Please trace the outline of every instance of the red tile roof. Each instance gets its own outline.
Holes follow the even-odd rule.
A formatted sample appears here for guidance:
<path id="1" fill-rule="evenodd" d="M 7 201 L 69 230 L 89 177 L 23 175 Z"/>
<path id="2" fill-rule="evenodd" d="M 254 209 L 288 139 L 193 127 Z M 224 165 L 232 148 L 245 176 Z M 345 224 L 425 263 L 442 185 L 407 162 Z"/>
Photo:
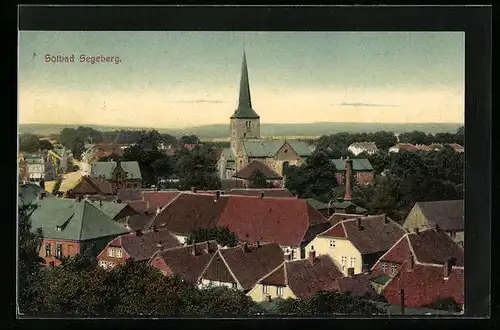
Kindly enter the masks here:
<path id="1" fill-rule="evenodd" d="M 160 230 L 156 231 L 150 230 L 152 231 L 146 231 L 139 235 L 135 232 L 120 236 L 111 241 L 107 246 L 112 246 L 121 247 L 125 250 L 129 257 L 137 261 L 149 259 L 153 256 L 155 252 L 162 248 L 165 249 L 181 246 L 183 245 L 167 230 Z M 160 243 L 162 247 L 158 246 Z"/>
<path id="2" fill-rule="evenodd" d="M 217 227 L 219 220 L 228 200 L 228 196 L 221 195 L 217 201 L 213 194 L 206 194 L 182 192 L 170 203 L 153 219 L 148 228 L 151 228 L 153 224 L 158 228 L 165 226 L 174 233 L 179 234 L 188 234 L 200 228 L 213 228 Z"/>
<path id="3" fill-rule="evenodd" d="M 143 199 L 148 202 L 148 210 L 153 213 L 157 211 L 157 208 L 162 208 L 176 198 L 181 192 L 179 191 L 143 191 Z"/>
<path id="4" fill-rule="evenodd" d="M 117 191 L 118 199 L 119 199 L 124 202 L 129 201 L 142 200 L 142 194 L 141 190 L 137 189 L 118 189 Z"/>
<path id="5" fill-rule="evenodd" d="M 86 180 L 98 190 L 100 194 L 109 195 L 113 194 L 114 192 L 113 186 L 111 182 L 104 178 L 95 178 L 88 176 L 81 177 Z"/>
<path id="6" fill-rule="evenodd" d="M 350 293 L 348 294 L 369 298 L 374 298 L 380 295 L 377 292 L 374 288 L 371 281 L 373 279 L 384 274 L 380 272 L 372 272 L 370 273 L 366 273 L 358 274 L 351 276 L 344 277 L 337 279 L 337 291 L 344 293 Z"/>
<path id="7" fill-rule="evenodd" d="M 399 148 L 397 149 L 402 150 L 413 151 L 418 150 L 418 148 L 413 145 L 409 143 L 399 143 L 390 148 Z"/>
<path id="8" fill-rule="evenodd" d="M 455 241 L 444 232 L 430 229 L 417 233 L 409 233 L 404 236 L 386 252 L 371 269 L 379 269 L 379 262 L 387 262 L 401 264 L 410 261 L 411 257 L 416 264 L 422 263 L 427 264 L 433 264 L 442 265 L 450 257 L 455 258 L 455 265 L 460 266 L 464 266 L 464 251 Z"/>
<path id="9" fill-rule="evenodd" d="M 288 285 L 297 298 L 306 298 L 311 296 L 314 292 L 321 291 L 331 291 L 336 289 L 337 285 L 336 280 L 343 276 L 334 263 L 330 256 L 326 255 L 322 255 L 315 258 L 313 263 L 308 259 L 304 259 L 295 261 L 287 261 L 273 271 L 267 276 L 258 282 L 267 285 Z"/>
<path id="10" fill-rule="evenodd" d="M 291 246 L 299 246 L 303 240 L 306 233 L 310 225 L 326 221 L 322 214 L 303 200 L 292 198 L 269 198 L 234 196 L 228 196 L 229 199 L 226 207 L 220 218 L 219 225 L 226 226 L 242 240 L 252 243 L 259 241 Z"/>
<path id="11" fill-rule="evenodd" d="M 329 230 L 321 234 L 321 236 L 332 237 L 346 237 L 356 248 L 362 254 L 368 254 L 386 251 L 390 249 L 406 232 L 402 227 L 395 222 L 384 215 L 378 215 L 374 216 L 370 216 L 353 219 L 343 220 Z M 358 227 L 358 220 L 361 219 L 360 223 L 362 227 Z M 344 235 L 340 229 L 340 225 L 344 230 Z"/>
<path id="12" fill-rule="evenodd" d="M 250 290 L 257 282 L 261 278 L 273 270 L 285 261 L 281 247 L 277 244 L 265 244 L 257 248 L 249 248 L 245 251 L 244 247 L 237 247 L 218 250 L 219 258 L 215 257 L 206 270 L 202 277 L 212 280 L 226 282 L 236 283 L 233 277 L 227 278 L 229 274 L 233 274 L 244 290 Z M 226 271 L 221 269 L 226 267 Z"/>
<path id="13" fill-rule="evenodd" d="M 191 284 L 196 284 L 201 274 L 217 251 L 218 247 L 216 241 L 210 241 L 208 242 L 198 243 L 194 245 L 183 246 L 157 252 L 151 259 L 157 256 L 163 260 L 166 265 L 173 273 L 182 277 Z M 193 253 L 193 246 L 196 250 L 196 254 Z"/>
<path id="14" fill-rule="evenodd" d="M 463 267 L 453 267 L 449 278 L 445 280 L 444 273 L 444 266 L 438 266 L 415 264 L 413 268 L 408 270 L 404 268 L 394 276 L 394 277 L 386 286 L 383 291 L 384 296 L 390 304 L 399 305 L 401 300 L 400 293 L 404 288 L 405 302 L 405 306 L 414 308 L 428 306 L 439 300 L 443 300 L 447 298 L 452 298 L 457 304 L 464 304 L 464 271 Z"/>
<path id="15" fill-rule="evenodd" d="M 283 179 L 283 177 L 267 166 L 262 162 L 254 160 L 234 174 L 233 177 L 238 178 L 249 180 L 255 170 L 259 170 L 268 180 L 278 180 Z"/>
<path id="16" fill-rule="evenodd" d="M 265 197 L 289 197 L 293 199 L 294 195 L 286 189 L 278 188 L 267 188 L 265 189 L 232 189 L 227 193 L 225 194 L 232 195 L 249 196 L 253 196 L 257 197 L 260 196 L 260 193 L 263 192 Z"/>

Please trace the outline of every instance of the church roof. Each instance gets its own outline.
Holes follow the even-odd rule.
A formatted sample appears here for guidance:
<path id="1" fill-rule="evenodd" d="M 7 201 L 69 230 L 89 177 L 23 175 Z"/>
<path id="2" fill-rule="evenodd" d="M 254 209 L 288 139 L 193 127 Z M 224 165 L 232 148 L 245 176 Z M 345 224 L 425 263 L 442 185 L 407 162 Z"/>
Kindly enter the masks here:
<path id="1" fill-rule="evenodd" d="M 294 151 L 301 157 L 306 157 L 312 154 L 312 151 L 306 143 L 301 141 L 291 140 L 287 141 L 281 140 L 264 140 L 251 139 L 243 141 L 243 145 L 245 149 L 246 153 L 248 157 L 263 158 L 269 158 L 274 157 L 279 150 L 284 144 L 285 142 L 289 144 Z"/>
<path id="2" fill-rule="evenodd" d="M 245 52 L 243 55 L 242 68 L 240 82 L 239 99 L 238 106 L 234 113 L 230 118 L 233 119 L 237 118 L 240 119 L 256 119 L 260 118 L 258 114 L 253 110 L 251 102 L 250 86 L 249 85 L 248 72 Z"/>

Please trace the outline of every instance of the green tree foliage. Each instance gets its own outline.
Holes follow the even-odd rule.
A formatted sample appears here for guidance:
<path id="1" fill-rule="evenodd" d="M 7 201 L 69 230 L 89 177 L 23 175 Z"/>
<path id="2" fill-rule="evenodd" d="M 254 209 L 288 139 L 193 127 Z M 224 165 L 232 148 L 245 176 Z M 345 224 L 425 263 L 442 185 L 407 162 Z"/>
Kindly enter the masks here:
<path id="1" fill-rule="evenodd" d="M 227 317 L 248 316 L 255 308 L 256 303 L 252 301 L 250 297 L 246 296 L 243 292 L 234 290 L 226 287 L 212 287 L 204 289 L 191 291 L 191 294 L 185 299 L 186 303 L 184 312 L 184 316 L 206 316 L 206 315 L 222 317 Z"/>
<path id="2" fill-rule="evenodd" d="M 179 188 L 185 190 L 195 187 L 201 190 L 211 190 L 220 188 L 220 181 L 217 175 L 217 161 L 214 150 L 208 150 L 204 148 L 196 148 L 190 151 L 186 149 L 182 149 L 177 158 L 176 166 L 178 178 L 180 179 Z"/>
<path id="3" fill-rule="evenodd" d="M 347 149 L 352 143 L 359 142 L 375 142 L 378 148 L 385 151 L 397 143 L 397 139 L 394 133 L 383 131 L 372 133 L 350 133 L 344 132 L 320 137 L 317 143 L 317 149 L 325 152 L 332 158 L 338 158 L 342 157 L 353 156 Z"/>
<path id="4" fill-rule="evenodd" d="M 415 129 L 415 131 L 403 133 L 399 135 L 399 142 L 403 143 L 418 144 L 423 144 L 427 145 L 433 143 L 434 141 L 434 136 L 431 135 L 433 134 L 426 134 L 425 132 L 417 131 Z"/>
<path id="5" fill-rule="evenodd" d="M 21 134 L 19 138 L 19 150 L 24 152 L 28 152 L 30 153 L 38 151 L 40 147 L 39 137 L 37 135 L 29 134 Z"/>
<path id="6" fill-rule="evenodd" d="M 197 230 L 190 234 L 186 241 L 187 244 L 191 244 L 209 241 L 210 240 L 215 240 L 220 246 L 234 247 L 238 244 L 238 239 L 236 235 L 232 232 L 231 232 L 226 225 L 225 227 L 207 228 L 201 228 Z"/>
<path id="7" fill-rule="evenodd" d="M 76 129 L 70 128 L 66 128 L 62 130 L 59 139 L 60 143 L 67 148 L 71 149 L 74 157 L 78 159 L 80 158 L 85 149 L 85 144 L 90 142 L 94 143 L 98 143 L 102 142 L 102 133 L 89 127 L 80 126 Z"/>
<path id="8" fill-rule="evenodd" d="M 39 142 L 38 149 L 43 150 L 52 150 L 54 147 L 50 141 L 45 139 L 40 139 Z"/>
<path id="9" fill-rule="evenodd" d="M 270 188 L 274 186 L 269 182 L 267 180 L 266 176 L 258 169 L 254 169 L 250 177 L 249 184 L 249 188 Z"/>
<path id="10" fill-rule="evenodd" d="M 179 140 L 180 144 L 184 145 L 185 144 L 199 144 L 200 142 L 199 138 L 195 135 L 183 135 Z"/>
<path id="11" fill-rule="evenodd" d="M 295 166 L 289 166 L 286 170 L 286 179 L 285 186 L 289 191 L 300 198 L 313 198 L 327 203 L 332 197 L 332 189 L 337 186 L 337 180 L 335 174 L 336 169 L 327 153 L 317 149 L 311 156 L 306 159 L 305 163 L 299 167 Z"/>
<path id="12" fill-rule="evenodd" d="M 383 308 L 365 299 L 347 294 L 335 292 L 316 292 L 310 298 L 300 299 L 287 299 L 278 302 L 276 308 L 282 315 L 305 316 L 319 316 L 342 315 L 379 315 L 387 313 Z"/>

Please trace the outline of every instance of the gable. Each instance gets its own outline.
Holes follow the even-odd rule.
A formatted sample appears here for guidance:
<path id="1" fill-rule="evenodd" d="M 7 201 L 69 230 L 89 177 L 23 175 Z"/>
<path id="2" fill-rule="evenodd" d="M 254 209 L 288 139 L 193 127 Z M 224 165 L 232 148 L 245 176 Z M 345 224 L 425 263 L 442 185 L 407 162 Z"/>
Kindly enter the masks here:
<path id="1" fill-rule="evenodd" d="M 281 160 L 295 160 L 300 158 L 299 154 L 298 154 L 288 142 L 284 142 L 282 146 L 278 151 L 276 155 L 276 159 Z"/>
<path id="2" fill-rule="evenodd" d="M 347 238 L 347 236 L 343 226 L 341 222 L 338 223 L 326 231 L 318 235 L 319 236 L 326 237 L 330 237 Z"/>
<path id="3" fill-rule="evenodd" d="M 201 276 L 201 278 L 210 280 L 223 282 L 230 283 L 237 283 L 233 277 L 227 267 L 227 266 L 222 259 L 219 251 L 213 258 L 205 271 Z"/>

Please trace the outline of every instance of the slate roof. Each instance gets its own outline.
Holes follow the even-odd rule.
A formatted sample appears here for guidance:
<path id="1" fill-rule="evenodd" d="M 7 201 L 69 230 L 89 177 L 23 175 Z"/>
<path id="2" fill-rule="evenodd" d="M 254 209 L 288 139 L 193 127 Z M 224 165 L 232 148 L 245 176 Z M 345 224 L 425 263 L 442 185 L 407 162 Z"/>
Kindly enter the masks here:
<path id="1" fill-rule="evenodd" d="M 41 187 L 35 184 L 28 183 L 18 186 L 18 206 L 25 206 L 37 203 L 37 200 L 39 193 L 45 193 L 45 198 L 50 198 L 55 196 L 47 192 Z"/>
<path id="2" fill-rule="evenodd" d="M 283 179 L 283 177 L 263 163 L 257 160 L 253 160 L 243 168 L 236 172 L 232 177 L 239 178 L 249 180 L 254 172 L 252 171 L 258 170 L 263 173 L 267 180 L 279 180 Z"/>
<path id="3" fill-rule="evenodd" d="M 285 142 L 289 144 L 294 151 L 301 157 L 306 157 L 312 154 L 312 151 L 308 144 L 304 142 L 296 140 L 267 140 L 249 139 L 243 141 L 243 145 L 246 152 L 247 157 L 252 158 L 270 158 L 274 157 L 284 144 Z"/>
<path id="4" fill-rule="evenodd" d="M 386 251 L 390 249 L 406 232 L 402 227 L 392 220 L 383 215 L 361 217 L 357 219 L 353 219 L 343 220 L 335 225 L 325 232 L 319 235 L 323 237 L 338 237 L 338 231 L 340 228 L 344 235 L 339 237 L 344 237 L 352 243 L 361 254 L 368 254 Z M 361 219 L 361 230 L 357 227 L 358 219 Z M 387 218 L 388 223 L 385 222 Z"/>
<path id="5" fill-rule="evenodd" d="M 233 163 L 236 159 L 236 158 L 232 149 L 233 148 L 225 148 L 222 150 L 222 154 L 226 160 L 227 161 L 233 161 Z"/>
<path id="6" fill-rule="evenodd" d="M 130 231 L 117 223 L 97 208 L 90 202 L 85 200 L 79 201 L 72 199 L 46 198 L 38 202 L 40 206 L 31 214 L 32 230 L 39 228 L 43 229 L 44 238 L 80 241 L 123 234 Z M 56 230 L 56 226 L 61 226 L 61 231 Z"/>
<path id="7" fill-rule="evenodd" d="M 156 252 L 152 259 L 157 256 L 163 260 L 168 268 L 175 274 L 182 277 L 191 284 L 195 284 L 206 267 L 214 255 L 218 248 L 217 241 L 210 241 L 194 244 L 198 253 L 194 256 L 193 252 L 193 245 L 178 247 Z M 208 251 L 209 246 L 211 252 Z"/>
<path id="8" fill-rule="evenodd" d="M 128 204 L 124 203 L 120 203 L 108 201 L 96 201 L 91 203 L 112 219 L 113 219 L 121 212 L 126 208 L 131 208 Z"/>
<path id="9" fill-rule="evenodd" d="M 248 71 L 246 59 L 246 55 L 243 53 L 242 67 L 241 71 L 240 84 L 239 94 L 238 107 L 230 118 L 249 119 L 257 119 L 261 117 L 257 114 L 252 107 L 251 98 L 250 88 L 249 84 Z"/>
<path id="10" fill-rule="evenodd" d="M 444 276 L 444 266 L 415 264 L 413 268 L 409 270 L 403 267 L 389 282 L 384 289 L 383 293 L 387 301 L 391 304 L 400 304 L 400 290 L 404 288 L 405 298 L 405 306 L 412 307 L 422 307 L 430 305 L 439 299 L 451 298 L 458 304 L 464 304 L 464 267 L 452 267 L 451 274 L 447 280 Z"/>
<path id="11" fill-rule="evenodd" d="M 226 226 L 242 240 L 251 243 L 259 241 L 268 243 L 275 242 L 280 244 L 290 246 L 299 246 L 303 240 L 306 233 L 310 225 L 326 221 L 322 214 L 303 200 L 292 198 L 287 198 L 228 196 L 229 200 L 220 218 L 219 225 Z"/>
<path id="12" fill-rule="evenodd" d="M 243 246 L 218 250 L 218 254 L 211 262 L 201 277 L 212 280 L 217 281 L 236 283 L 231 274 L 232 273 L 245 291 L 251 289 L 257 282 L 261 278 L 283 263 L 285 259 L 281 247 L 277 244 L 265 244 L 258 247 L 248 248 L 246 252 Z M 221 270 L 225 267 L 230 267 L 227 271 Z"/>
<path id="13" fill-rule="evenodd" d="M 263 189 L 253 188 L 234 188 L 225 194 L 230 195 L 249 196 L 253 196 L 257 197 L 260 196 L 260 193 L 263 192 L 265 197 L 289 197 L 293 199 L 294 195 L 286 189 L 282 188 L 267 188 Z"/>
<path id="14" fill-rule="evenodd" d="M 91 173 L 92 176 L 95 177 L 102 175 L 108 180 L 112 178 L 111 176 L 114 169 L 116 168 L 117 164 L 115 161 L 110 161 L 106 162 L 99 162 L 92 164 Z M 119 164 L 124 170 L 127 174 L 127 179 L 142 179 L 141 173 L 139 165 L 137 161 L 123 161 Z"/>
<path id="15" fill-rule="evenodd" d="M 268 275 L 258 282 L 265 285 L 279 285 L 284 286 L 288 285 L 297 298 L 309 298 L 314 292 L 323 291 L 332 291 L 336 289 L 337 285 L 336 280 L 343 276 L 334 263 L 330 256 L 326 255 L 320 255 L 314 259 L 313 264 L 309 259 L 305 259 L 293 261 L 286 261 Z"/>
<path id="16" fill-rule="evenodd" d="M 167 249 L 182 246 L 182 243 L 178 241 L 178 239 L 167 230 L 163 229 L 155 231 L 153 230 L 142 232 L 141 236 L 134 232 L 119 236 L 110 242 L 107 246 L 120 247 L 126 251 L 127 255 L 137 261 L 149 259 L 159 250 L 158 244 L 161 244 L 163 249 Z"/>
<path id="17" fill-rule="evenodd" d="M 368 159 L 360 158 L 351 158 L 352 162 L 352 167 L 353 171 L 373 171 L 373 168 L 371 164 Z M 333 159 L 332 162 L 335 166 L 338 172 L 339 171 L 345 171 L 346 169 L 346 159 Z"/>
<path id="18" fill-rule="evenodd" d="M 445 230 L 464 230 L 464 199 L 460 200 L 435 201 L 425 202 L 417 202 L 416 204 L 427 219 L 431 224 L 436 225 Z"/>

